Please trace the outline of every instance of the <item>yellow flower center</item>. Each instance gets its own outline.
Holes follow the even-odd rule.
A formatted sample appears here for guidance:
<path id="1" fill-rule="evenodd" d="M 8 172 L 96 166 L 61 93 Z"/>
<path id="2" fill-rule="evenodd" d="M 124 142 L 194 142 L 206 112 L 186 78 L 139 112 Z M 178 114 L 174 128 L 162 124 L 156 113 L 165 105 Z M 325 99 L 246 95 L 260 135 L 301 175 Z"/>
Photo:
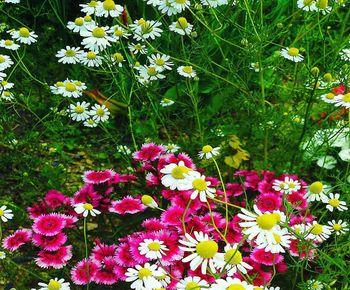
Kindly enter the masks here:
<path id="1" fill-rule="evenodd" d="M 5 46 L 10 46 L 14 43 L 13 42 L 12 40 L 5 40 L 5 43 L 4 41 Z"/>
<path id="2" fill-rule="evenodd" d="M 0 209 L 0 217 L 4 215 L 4 210 Z"/>
<path id="3" fill-rule="evenodd" d="M 74 84 L 77 86 L 81 86 L 83 84 L 79 81 L 75 81 Z"/>
<path id="4" fill-rule="evenodd" d="M 84 18 L 84 21 L 87 22 L 91 22 L 92 21 L 92 17 L 90 15 L 86 15 Z"/>
<path id="5" fill-rule="evenodd" d="M 73 50 L 70 49 L 66 51 L 65 54 L 67 57 L 72 57 L 76 55 L 76 52 Z"/>
<path id="6" fill-rule="evenodd" d="M 77 105 L 75 108 L 75 112 L 79 114 L 83 113 L 85 110 L 83 106 Z"/>
<path id="7" fill-rule="evenodd" d="M 87 5 L 90 7 L 94 7 L 94 8 L 98 6 L 98 5 L 97 1 L 92 1 Z"/>
<path id="8" fill-rule="evenodd" d="M 65 86 L 64 83 L 59 81 L 60 82 L 56 82 L 56 86 L 58 87 L 62 87 Z"/>
<path id="9" fill-rule="evenodd" d="M 288 52 L 289 55 L 295 57 L 296 55 L 297 57 L 299 53 L 299 49 L 293 47 L 289 49 Z"/>
<path id="10" fill-rule="evenodd" d="M 152 275 L 152 273 L 149 269 L 145 268 L 141 268 L 138 272 L 138 276 L 140 280 L 141 280 L 146 277 L 148 277 Z"/>
<path id="11" fill-rule="evenodd" d="M 163 102 L 165 103 L 169 103 L 173 101 L 167 98 L 163 98 Z M 173 149 L 173 147 L 171 148 L 168 147 L 169 150 Z"/>
<path id="12" fill-rule="evenodd" d="M 326 9 L 328 6 L 328 0 L 319 0 L 318 3 L 318 7 L 322 9 Z"/>
<path id="13" fill-rule="evenodd" d="M 267 213 L 257 217 L 256 221 L 259 227 L 265 230 L 270 230 L 276 225 L 278 221 L 277 220 L 276 215 Z"/>
<path id="14" fill-rule="evenodd" d="M 87 59 L 91 60 L 96 59 L 96 55 L 97 56 L 95 52 L 91 51 L 89 51 L 86 56 L 87 58 Z"/>
<path id="15" fill-rule="evenodd" d="M 309 6 L 313 4 L 312 3 L 315 1 L 313 0 L 304 0 L 304 2 L 303 2 L 305 6 Z"/>
<path id="16" fill-rule="evenodd" d="M 177 166 L 172 170 L 171 174 L 173 178 L 174 177 L 176 179 L 183 179 L 185 178 L 184 174 L 187 174 L 190 170 L 191 169 L 185 166 Z"/>
<path id="17" fill-rule="evenodd" d="M 0 63 L 4 63 L 5 61 L 5 57 L 1 55 L 0 56 Z"/>
<path id="18" fill-rule="evenodd" d="M 103 8 L 108 11 L 116 9 L 115 8 L 115 2 L 112 0 L 107 0 L 103 2 Z"/>
<path id="19" fill-rule="evenodd" d="M 156 276 L 156 279 L 159 281 L 161 281 L 167 278 L 168 277 L 166 274 L 161 276 Z"/>
<path id="20" fill-rule="evenodd" d="M 157 242 L 152 242 L 148 245 L 148 249 L 152 251 L 159 251 L 161 249 L 161 245 Z"/>
<path id="21" fill-rule="evenodd" d="M 335 224 L 334 223 L 333 228 L 335 231 L 340 231 L 342 228 L 343 227 L 339 224 Z"/>
<path id="22" fill-rule="evenodd" d="M 92 34 L 95 38 L 101 38 L 105 37 L 105 33 L 104 29 L 100 27 L 97 27 L 93 29 Z"/>
<path id="23" fill-rule="evenodd" d="M 272 213 L 272 214 L 275 218 L 277 222 L 277 223 L 281 221 L 281 215 L 279 213 L 275 212 L 276 213 Z"/>
<path id="24" fill-rule="evenodd" d="M 4 91 L 3 93 L 5 97 L 11 97 L 11 93 L 8 91 Z"/>
<path id="25" fill-rule="evenodd" d="M 170 150 L 174 149 L 174 146 L 172 145 L 167 145 L 167 149 Z"/>
<path id="26" fill-rule="evenodd" d="M 228 290 L 245 290 L 245 289 L 242 285 L 238 284 L 231 284 L 230 286 L 225 289 Z"/>
<path id="27" fill-rule="evenodd" d="M 314 224 L 316 225 L 313 225 L 313 227 L 311 231 L 312 234 L 317 235 L 321 234 L 323 230 L 323 229 L 322 225 L 318 224 Z"/>
<path id="28" fill-rule="evenodd" d="M 314 182 L 311 184 L 309 189 L 311 193 L 315 194 L 319 194 L 321 193 L 323 189 L 323 184 L 319 181 L 315 181 L 317 182 Z"/>
<path id="29" fill-rule="evenodd" d="M 96 111 L 96 115 L 101 116 L 99 117 L 103 117 L 105 114 L 105 112 L 103 108 L 98 108 Z"/>
<path id="30" fill-rule="evenodd" d="M 208 153 L 212 151 L 213 150 L 212 146 L 208 145 L 206 145 L 202 148 L 202 152 L 204 153 Z"/>
<path id="31" fill-rule="evenodd" d="M 142 48 L 141 44 L 136 44 L 135 46 L 134 44 L 134 49 L 137 50 L 141 50 Z"/>
<path id="32" fill-rule="evenodd" d="M 327 95 L 326 93 L 326 98 L 330 100 L 333 100 L 335 96 L 333 93 L 328 93 Z"/>
<path id="33" fill-rule="evenodd" d="M 176 28 L 181 29 L 186 29 L 189 25 L 186 18 L 185 17 L 181 17 L 179 18 L 178 19 L 176 24 Z"/>
<path id="34" fill-rule="evenodd" d="M 89 211 L 93 210 L 93 205 L 89 203 L 85 203 L 83 206 L 84 209 Z"/>
<path id="35" fill-rule="evenodd" d="M 86 122 L 90 125 L 96 124 L 94 123 L 96 122 L 92 119 L 90 119 Z"/>
<path id="36" fill-rule="evenodd" d="M 193 180 L 192 184 L 194 189 L 200 191 L 205 191 L 207 189 L 207 185 L 205 180 L 201 179 L 197 179 Z"/>
<path id="37" fill-rule="evenodd" d="M 333 207 L 338 207 L 340 205 L 340 201 L 337 199 L 330 199 L 328 203 Z"/>
<path id="38" fill-rule="evenodd" d="M 75 22 L 75 25 L 79 26 L 83 26 L 84 22 L 84 19 L 81 17 L 77 18 L 76 17 L 74 24 Z"/>
<path id="39" fill-rule="evenodd" d="M 156 76 L 157 75 L 157 71 L 155 67 L 151 66 L 152 67 L 148 67 L 147 72 L 148 75 L 152 76 Z"/>
<path id="40" fill-rule="evenodd" d="M 124 35 L 124 31 L 118 28 L 116 28 L 114 32 L 115 36 L 116 36 L 120 37 Z"/>
<path id="41" fill-rule="evenodd" d="M 141 202 L 145 205 L 151 205 L 149 204 L 153 203 L 154 199 L 150 196 L 148 195 L 143 195 L 141 198 Z"/>
<path id="42" fill-rule="evenodd" d="M 1 80 L 1 85 L 4 86 L 5 86 L 9 83 L 7 81 L 3 80 L 2 82 Z"/>
<path id="43" fill-rule="evenodd" d="M 48 290 L 57 290 L 61 289 L 61 283 L 58 282 L 58 281 L 51 279 L 47 287 L 48 287 Z"/>
<path id="44" fill-rule="evenodd" d="M 20 27 L 19 34 L 20 36 L 26 38 L 28 38 L 30 35 L 30 33 L 28 29 L 24 27 L 22 27 L 21 29 Z"/>
<path id="45" fill-rule="evenodd" d="M 213 258 L 218 251 L 218 244 L 214 241 L 209 240 L 207 241 L 203 241 L 197 244 L 196 247 L 196 251 L 200 257 L 205 258 Z"/>
<path id="46" fill-rule="evenodd" d="M 166 63 L 165 62 L 162 58 L 157 58 L 155 61 L 156 65 L 161 66 L 162 66 Z"/>
<path id="47" fill-rule="evenodd" d="M 187 0 L 175 0 L 176 3 L 181 4 L 185 4 Z"/>
<path id="48" fill-rule="evenodd" d="M 186 284 L 185 290 L 196 290 L 200 289 L 200 285 L 198 283 L 194 282 L 190 282 Z"/>
<path id="49" fill-rule="evenodd" d="M 288 183 L 288 187 L 291 189 L 293 189 L 297 186 L 293 183 Z"/>
<path id="50" fill-rule="evenodd" d="M 350 103 L 350 93 L 345 94 L 342 98 L 342 102 L 343 101 L 347 103 Z"/>
<path id="51" fill-rule="evenodd" d="M 242 261 L 242 256 L 240 252 L 236 249 L 231 249 L 225 253 L 224 256 L 224 260 L 227 264 L 232 265 L 236 265 L 241 263 Z"/>
<path id="52" fill-rule="evenodd" d="M 281 242 L 281 236 L 277 234 L 273 233 L 273 236 L 277 245 L 278 244 Z"/>
<path id="53" fill-rule="evenodd" d="M 124 58 L 122 54 L 120 53 L 116 53 L 113 55 L 113 59 L 118 63 L 122 62 L 123 60 L 124 62 Z"/>
<path id="54" fill-rule="evenodd" d="M 141 26 L 141 30 L 143 34 L 148 33 L 152 31 L 153 31 L 153 27 L 152 27 L 150 22 L 149 21 L 145 21 L 139 26 Z"/>
<path id="55" fill-rule="evenodd" d="M 65 87 L 68 92 L 72 92 L 76 91 L 76 85 L 70 82 L 66 83 Z"/>
<path id="56" fill-rule="evenodd" d="M 324 73 L 323 80 L 326 82 L 331 82 L 333 79 L 333 77 L 331 73 L 326 73 L 325 75 Z"/>

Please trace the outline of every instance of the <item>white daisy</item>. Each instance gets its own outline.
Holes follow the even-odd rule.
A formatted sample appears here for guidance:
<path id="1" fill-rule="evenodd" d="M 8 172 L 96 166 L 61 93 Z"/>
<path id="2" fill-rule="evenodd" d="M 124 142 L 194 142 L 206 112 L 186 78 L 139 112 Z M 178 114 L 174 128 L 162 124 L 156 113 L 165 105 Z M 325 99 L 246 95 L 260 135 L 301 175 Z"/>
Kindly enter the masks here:
<path id="1" fill-rule="evenodd" d="M 348 48 L 344 48 L 346 49 L 342 49 L 339 54 L 340 54 L 342 60 L 346 61 L 350 61 L 350 49 Z"/>
<path id="2" fill-rule="evenodd" d="M 0 81 L 2 81 L 7 77 L 6 73 L 4 73 L 0 71 Z"/>
<path id="3" fill-rule="evenodd" d="M 333 7 L 328 5 L 328 1 L 322 1 L 318 0 L 320 1 L 316 2 L 316 6 L 317 10 L 316 11 L 320 12 L 324 15 L 325 15 L 331 12 Z"/>
<path id="4" fill-rule="evenodd" d="M 111 56 L 111 62 L 119 67 L 122 67 L 123 66 L 123 62 L 125 62 L 124 56 L 120 53 L 117 52 L 112 55 Z"/>
<path id="5" fill-rule="evenodd" d="M 11 50 L 17 50 L 20 46 L 17 44 L 12 40 L 6 39 L 8 40 L 0 40 L 0 47 L 1 47 Z"/>
<path id="6" fill-rule="evenodd" d="M 254 268 L 253 267 L 243 261 L 243 258 L 241 253 L 238 249 L 238 244 L 231 245 L 227 244 L 224 249 L 224 253 L 219 253 L 214 257 L 214 261 L 216 265 L 216 266 L 220 271 L 221 272 L 225 269 L 227 273 L 228 276 L 232 276 L 238 271 L 241 273 L 246 274 L 248 269 L 249 270 Z"/>
<path id="7" fill-rule="evenodd" d="M 248 239 L 251 240 L 256 239 L 256 243 L 260 244 L 266 241 L 272 243 L 275 239 L 273 234 L 280 234 L 281 229 L 278 223 L 285 221 L 285 216 L 281 211 L 268 212 L 262 213 L 256 205 L 253 206 L 255 213 L 250 212 L 243 208 L 240 209 L 244 214 L 239 213 L 238 217 L 246 222 L 240 222 L 239 225 L 240 227 L 244 228 L 243 233 L 248 236 Z"/>
<path id="8" fill-rule="evenodd" d="M 7 90 L 2 90 L 1 92 L 0 99 L 2 99 L 8 101 L 12 101 L 14 98 L 13 93 Z"/>
<path id="9" fill-rule="evenodd" d="M 67 111 L 70 115 L 73 120 L 78 121 L 83 121 L 87 120 L 90 116 L 89 108 L 90 104 L 84 101 L 81 103 L 82 102 L 77 102 L 77 104 L 70 104 L 69 108 Z"/>
<path id="10" fill-rule="evenodd" d="M 328 186 L 319 181 L 315 181 L 317 182 L 313 182 L 308 188 L 308 191 L 306 195 L 305 196 L 309 202 L 316 201 L 314 200 L 319 201 L 323 200 L 327 198 L 326 193 L 330 190 Z"/>
<path id="11" fill-rule="evenodd" d="M 3 222 L 7 222 L 7 221 L 12 219 L 14 215 L 13 214 L 11 209 L 7 209 L 7 206 L 4 205 L 0 207 L 0 218 Z"/>
<path id="12" fill-rule="evenodd" d="M 86 4 L 80 4 L 78 5 L 82 7 L 81 12 L 88 14 L 86 15 L 91 15 L 95 13 L 96 9 L 101 3 L 100 1 L 95 1 L 93 0 Z"/>
<path id="13" fill-rule="evenodd" d="M 253 290 L 254 288 L 254 286 L 249 284 L 248 283 L 237 278 L 234 278 L 228 277 L 225 279 L 219 279 L 214 282 L 216 283 L 212 285 L 210 289 L 213 290 L 221 290 L 230 289 L 249 290 Z"/>
<path id="14" fill-rule="evenodd" d="M 127 154 L 125 155 L 130 155 L 132 152 L 130 148 L 128 146 L 124 145 L 117 145 L 116 148 L 117 152 Z"/>
<path id="15" fill-rule="evenodd" d="M 339 153 L 338 152 L 338 156 L 340 157 L 340 159 L 346 162 L 350 161 L 350 148 L 344 147 L 343 147 Z"/>
<path id="16" fill-rule="evenodd" d="M 2 260 L 6 258 L 6 253 L 2 251 L 0 251 L 0 260 Z"/>
<path id="17" fill-rule="evenodd" d="M 65 97 L 69 97 L 77 98 L 81 96 L 82 94 L 82 90 L 84 89 L 85 85 L 85 84 L 78 81 L 68 80 L 67 79 L 64 83 L 64 86 L 61 90 L 61 86 L 59 92 L 59 93 L 63 95 Z"/>
<path id="18" fill-rule="evenodd" d="M 335 235 L 345 234 L 348 230 L 349 232 L 348 224 L 344 221 L 340 220 L 337 222 L 334 220 L 330 221 L 328 221 L 328 223 L 331 227 L 331 232 L 335 232 L 337 234 Z"/>
<path id="19" fill-rule="evenodd" d="M 127 282 L 133 282 L 130 286 L 131 289 L 141 290 L 148 289 L 161 288 L 162 284 L 157 280 L 157 276 L 161 276 L 163 273 L 159 270 L 157 265 L 152 265 L 148 263 L 146 263 L 142 266 L 140 265 L 136 265 L 135 268 L 128 268 L 126 273 L 124 275 L 128 277 L 124 280 Z"/>
<path id="20" fill-rule="evenodd" d="M 332 156 L 328 155 L 324 156 L 322 156 L 317 159 L 316 163 L 319 167 L 324 168 L 328 170 L 335 168 L 336 164 L 337 164 L 337 160 Z"/>
<path id="21" fill-rule="evenodd" d="M 83 214 L 84 217 L 87 217 L 89 214 L 94 217 L 95 216 L 100 214 L 101 213 L 99 210 L 95 209 L 94 208 L 92 204 L 88 203 L 79 203 L 75 205 L 74 204 L 74 209 L 77 214 Z"/>
<path id="22" fill-rule="evenodd" d="M 302 9 L 302 10 L 310 12 L 311 11 L 317 11 L 316 2 L 315 0 L 298 0 L 297 3 L 298 8 Z"/>
<path id="23" fill-rule="evenodd" d="M 83 125 L 86 127 L 91 127 L 89 128 L 97 127 L 97 122 L 94 120 L 90 118 L 91 119 L 86 119 L 88 120 L 84 121 Z"/>
<path id="24" fill-rule="evenodd" d="M 139 74 L 143 80 L 148 80 L 150 81 L 160 79 L 164 79 L 165 77 L 164 75 L 160 73 L 159 69 L 155 66 L 147 66 L 143 65 L 145 66 L 141 66 L 139 70 Z"/>
<path id="25" fill-rule="evenodd" d="M 156 55 L 154 54 L 151 55 L 148 59 L 151 65 L 155 66 L 160 71 L 168 70 L 172 70 L 173 62 L 169 61 L 170 57 L 171 56 L 163 55 L 165 54 L 162 55 L 158 53 Z"/>
<path id="26" fill-rule="evenodd" d="M 331 234 L 331 229 L 330 227 L 326 225 L 322 225 L 317 222 L 318 221 L 313 221 L 313 223 L 311 224 L 307 224 L 307 231 L 308 231 L 305 237 L 306 239 L 310 240 L 314 240 L 320 242 L 322 242 L 329 238 L 329 237 Z"/>
<path id="27" fill-rule="evenodd" d="M 0 54 L 0 71 L 2 71 L 12 66 L 14 63 L 9 56 Z"/>
<path id="28" fill-rule="evenodd" d="M 50 86 L 50 89 L 53 94 L 63 94 L 63 93 L 65 89 L 65 83 L 60 81 L 56 82 L 53 86 Z"/>
<path id="29" fill-rule="evenodd" d="M 79 57 L 80 62 L 84 65 L 88 66 L 89 67 L 99 67 L 102 63 L 102 57 L 97 54 L 97 53 L 93 51 L 89 51 L 87 52 L 83 52 Z"/>
<path id="30" fill-rule="evenodd" d="M 117 41 L 113 37 L 109 36 L 107 32 L 108 32 L 109 28 L 108 26 L 103 27 L 95 26 L 89 26 L 86 31 L 81 31 L 80 35 L 85 38 L 82 41 L 82 45 L 87 49 L 98 52 L 102 50 L 111 45 L 110 41 L 111 42 L 113 42 Z"/>
<path id="31" fill-rule="evenodd" d="M 4 0 L 5 3 L 18 4 L 20 3 L 20 0 Z"/>
<path id="32" fill-rule="evenodd" d="M 150 5 L 154 7 L 156 7 L 160 4 L 161 0 L 143 0 L 147 3 L 146 4 Z"/>
<path id="33" fill-rule="evenodd" d="M 289 48 L 287 47 L 288 48 L 283 48 L 280 53 L 283 57 L 287 59 L 296 62 L 302 62 L 304 57 L 299 53 L 299 49 L 294 47 Z"/>
<path id="34" fill-rule="evenodd" d="M 218 244 L 214 240 L 210 239 L 208 235 L 201 232 L 194 231 L 194 238 L 186 232 L 185 236 L 186 240 L 179 240 L 179 244 L 180 243 L 187 247 L 179 246 L 180 249 L 186 252 L 190 252 L 191 254 L 182 259 L 182 262 L 187 263 L 191 261 L 190 266 L 191 270 L 194 271 L 201 265 L 201 272 L 204 276 L 207 271 L 207 267 L 209 266 L 211 273 L 216 273 L 215 263 L 213 259 L 218 252 Z"/>
<path id="35" fill-rule="evenodd" d="M 160 27 L 161 26 L 161 22 L 150 20 L 145 20 L 142 18 L 134 21 L 134 24 L 130 24 L 129 26 L 132 31 L 133 31 L 134 35 L 133 37 L 138 41 L 143 41 L 149 38 L 153 39 L 154 40 L 155 38 L 160 36 L 163 31 Z"/>
<path id="36" fill-rule="evenodd" d="M 162 256 L 166 255 L 166 251 L 170 251 L 169 250 L 165 244 L 164 246 L 164 241 L 163 241 L 156 239 L 144 239 L 139 245 L 138 249 L 141 255 L 142 255 L 151 260 L 161 259 L 163 257 Z"/>
<path id="37" fill-rule="evenodd" d="M 267 252 L 276 253 L 285 253 L 285 248 L 288 249 L 292 238 L 287 229 L 283 228 L 284 229 L 281 229 L 279 233 L 273 233 L 273 240 L 269 242 L 267 241 L 262 242 L 264 243 L 258 244 L 258 248 L 263 249 Z"/>
<path id="38" fill-rule="evenodd" d="M 96 25 L 94 20 L 92 20 L 91 16 L 86 16 L 83 18 L 84 17 L 80 17 L 76 18 L 74 22 L 73 21 L 69 21 L 67 25 L 67 28 L 73 32 L 79 33 L 81 36 L 82 32 L 86 32 L 88 27 L 93 27 Z"/>
<path id="39" fill-rule="evenodd" d="M 311 290 L 320 290 L 324 288 L 323 284 L 322 283 L 322 282 L 312 279 L 313 280 L 310 280 L 306 281 L 307 286 L 308 288 L 306 289 Z"/>
<path id="40" fill-rule="evenodd" d="M 179 290 L 186 290 L 190 289 L 197 290 L 208 288 L 209 286 L 208 282 L 207 282 L 199 277 L 197 276 L 189 276 L 179 281 L 176 285 L 176 289 Z"/>
<path id="41" fill-rule="evenodd" d="M 330 193 L 328 197 L 322 201 L 327 204 L 326 208 L 330 211 L 333 212 L 333 209 L 337 209 L 339 211 L 343 211 L 348 209 L 345 201 L 341 201 L 339 200 L 340 196 L 340 194 L 336 194 Z"/>
<path id="42" fill-rule="evenodd" d="M 185 162 L 181 161 L 177 164 L 175 163 L 171 163 L 162 168 L 160 172 L 165 175 L 161 178 L 161 182 L 165 187 L 169 187 L 172 190 L 187 190 L 191 187 L 190 186 L 186 180 L 186 176 L 185 174 L 189 173 L 192 169 L 186 166 L 185 166 Z"/>
<path id="43" fill-rule="evenodd" d="M 168 1 L 172 4 L 170 5 L 175 8 L 178 12 L 182 12 L 183 11 L 190 6 L 191 3 L 190 0 L 170 0 Z"/>
<path id="44" fill-rule="evenodd" d="M 301 189 L 301 185 L 299 181 L 298 180 L 294 180 L 291 178 L 287 176 L 288 177 L 285 177 L 283 181 L 279 180 L 274 180 L 272 188 L 276 191 L 281 192 L 285 194 L 290 194 L 297 191 Z"/>
<path id="45" fill-rule="evenodd" d="M 102 105 L 95 104 L 91 109 L 90 113 L 94 121 L 99 122 L 104 122 L 109 119 L 110 112 L 109 111 L 105 105 L 100 106 Z"/>
<path id="46" fill-rule="evenodd" d="M 162 287 L 163 288 L 151 288 L 156 290 L 160 289 L 162 290 L 166 289 L 166 288 L 171 281 L 171 278 L 166 270 L 160 267 L 157 269 L 163 274 L 156 276 L 156 279 L 161 283 Z"/>
<path id="47" fill-rule="evenodd" d="M 101 17 L 109 17 L 109 16 L 113 17 L 117 17 L 121 15 L 123 13 L 124 9 L 121 5 L 115 4 L 116 3 L 112 0 L 106 0 L 104 1 L 99 3 L 99 4 L 96 8 L 95 15 Z"/>
<path id="48" fill-rule="evenodd" d="M 17 30 L 12 33 L 12 38 L 16 40 L 20 43 L 26 44 L 29 45 L 36 42 L 38 40 L 35 38 L 39 37 L 32 31 L 31 32 L 25 27 L 21 27 L 17 32 Z"/>
<path id="49" fill-rule="evenodd" d="M 350 107 L 350 93 L 348 93 L 344 95 L 341 94 L 336 96 L 335 99 L 335 103 L 334 101 L 335 106 L 341 106 L 347 108 L 345 109 L 349 109 Z"/>
<path id="50" fill-rule="evenodd" d="M 256 63 L 250 63 L 250 64 L 249 68 L 255 71 L 256 72 L 260 72 L 260 63 L 258 62 L 254 62 Z"/>
<path id="51" fill-rule="evenodd" d="M 127 30 L 122 27 L 118 25 L 114 25 L 116 26 L 112 26 L 109 31 L 110 35 L 117 41 L 121 40 L 122 38 L 129 39 L 127 38 L 131 35 L 127 32 Z"/>
<path id="52" fill-rule="evenodd" d="M 51 290 L 55 289 L 64 290 L 70 290 L 70 283 L 68 282 L 63 282 L 66 281 L 62 278 L 63 279 L 54 278 L 56 279 L 50 279 L 49 283 L 48 284 L 40 282 L 40 283 L 37 284 L 42 288 L 37 289 L 40 290 Z"/>
<path id="53" fill-rule="evenodd" d="M 188 78 L 192 78 L 196 76 L 196 72 L 197 71 L 193 70 L 192 66 L 181 66 L 177 68 L 177 72 L 181 75 Z"/>
<path id="54" fill-rule="evenodd" d="M 198 155 L 201 159 L 206 158 L 204 159 L 209 159 L 220 154 L 219 152 L 220 148 L 220 147 L 213 147 L 209 145 L 204 145 L 206 146 L 203 146 L 201 151 L 200 151 Z"/>
<path id="55" fill-rule="evenodd" d="M 67 64 L 74 64 L 79 63 L 79 59 L 81 55 L 84 52 L 78 47 L 74 47 L 66 46 L 66 48 L 64 49 L 59 50 L 56 55 L 57 58 L 59 58 L 58 62 L 60 63 Z"/>
<path id="56" fill-rule="evenodd" d="M 131 52 L 135 54 L 135 55 L 139 53 L 141 54 L 145 54 L 147 53 L 147 49 L 145 45 L 137 43 L 138 44 L 131 43 L 128 47 Z"/>
<path id="57" fill-rule="evenodd" d="M 163 98 L 160 102 L 160 105 L 164 107 L 170 106 L 174 104 L 175 102 L 172 100 L 167 98 Z"/>
<path id="58" fill-rule="evenodd" d="M 166 152 L 169 153 L 175 153 L 181 148 L 177 145 L 172 143 L 170 143 L 166 145 Z"/>
<path id="59" fill-rule="evenodd" d="M 175 8 L 172 5 L 170 1 L 171 0 L 161 0 L 157 8 L 162 14 L 167 14 L 169 16 L 174 15 L 180 12 Z"/>
<path id="60" fill-rule="evenodd" d="M 205 176 L 200 174 L 199 172 L 191 170 L 186 174 L 185 175 L 185 181 L 189 183 L 188 187 L 190 188 L 188 189 L 193 189 L 193 191 L 190 197 L 193 200 L 195 200 L 199 193 L 200 201 L 203 202 L 207 202 L 207 196 L 211 198 L 214 198 L 214 193 L 217 191 L 213 188 L 210 188 L 211 182 L 205 180 Z"/>
<path id="61" fill-rule="evenodd" d="M 184 17 L 179 17 L 177 21 L 172 23 L 169 27 L 170 31 L 176 32 L 177 33 L 181 35 L 189 35 L 192 31 L 193 25 L 187 22 L 187 19 Z"/>
<path id="62" fill-rule="evenodd" d="M 328 94 L 324 94 L 320 96 L 321 100 L 322 100 L 327 103 L 334 103 L 336 102 L 335 95 L 336 94 L 330 93 L 326 93 Z"/>
<path id="63" fill-rule="evenodd" d="M 14 83 L 11 83 L 4 80 L 3 79 L 0 83 L 0 87 L 4 90 L 8 90 L 14 87 Z"/>

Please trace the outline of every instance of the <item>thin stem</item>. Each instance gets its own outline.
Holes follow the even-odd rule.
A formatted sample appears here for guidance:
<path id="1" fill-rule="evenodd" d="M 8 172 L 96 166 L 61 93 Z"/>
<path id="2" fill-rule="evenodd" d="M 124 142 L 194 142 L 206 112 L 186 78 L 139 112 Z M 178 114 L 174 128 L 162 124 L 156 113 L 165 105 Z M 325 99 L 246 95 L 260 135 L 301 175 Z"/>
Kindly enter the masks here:
<path id="1" fill-rule="evenodd" d="M 88 256 L 89 258 L 88 251 L 87 234 L 87 219 L 88 218 L 84 217 L 84 223 L 83 227 L 84 235 L 85 251 L 85 256 L 87 264 L 87 276 L 90 277 L 89 269 Z M 87 286 L 87 290 L 89 289 L 90 279 L 89 280 L 89 281 L 86 286 Z"/>
<path id="2" fill-rule="evenodd" d="M 185 221 L 185 217 L 187 213 L 192 200 L 190 198 L 187 204 L 186 208 L 183 215 L 182 216 L 181 220 L 183 229 L 184 230 L 184 234 L 186 234 L 186 228 Z"/>

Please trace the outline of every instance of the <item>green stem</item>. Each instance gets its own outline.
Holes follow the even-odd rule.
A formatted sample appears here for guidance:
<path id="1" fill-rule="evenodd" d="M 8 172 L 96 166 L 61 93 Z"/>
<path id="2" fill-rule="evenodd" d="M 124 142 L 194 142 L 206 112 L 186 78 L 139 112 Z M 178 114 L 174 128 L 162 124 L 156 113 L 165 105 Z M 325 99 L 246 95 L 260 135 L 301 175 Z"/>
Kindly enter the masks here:
<path id="1" fill-rule="evenodd" d="M 187 204 L 186 208 L 183 215 L 182 216 L 181 220 L 183 229 L 184 230 L 184 234 L 186 234 L 186 231 L 185 218 L 186 215 L 192 200 L 190 198 Z"/>
<path id="2" fill-rule="evenodd" d="M 85 289 L 89 290 L 90 279 L 89 266 L 88 260 L 89 256 L 88 251 L 87 234 L 87 219 L 88 218 L 84 217 L 84 223 L 83 227 L 84 235 L 85 251 L 85 256 L 87 264 L 87 275 L 89 278 L 89 280 L 86 286 L 88 287 Z"/>

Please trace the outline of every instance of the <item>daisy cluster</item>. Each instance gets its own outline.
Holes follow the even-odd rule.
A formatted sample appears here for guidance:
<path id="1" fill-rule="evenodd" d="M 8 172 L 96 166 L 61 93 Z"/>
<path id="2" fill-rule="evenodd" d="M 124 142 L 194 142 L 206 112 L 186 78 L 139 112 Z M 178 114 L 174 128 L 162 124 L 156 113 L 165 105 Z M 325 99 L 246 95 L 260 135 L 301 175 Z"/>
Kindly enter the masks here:
<path id="1" fill-rule="evenodd" d="M 35 32 L 31 31 L 26 27 L 22 27 L 17 30 L 13 29 L 7 31 L 9 37 L 4 39 L 0 39 L 0 49 L 4 51 L 0 51 L 0 100 L 11 101 L 14 99 L 14 95 L 11 90 L 14 86 L 14 84 L 8 81 L 8 76 L 5 71 L 13 66 L 14 62 L 8 54 L 8 52 L 12 52 L 18 50 L 21 45 L 30 45 L 36 42 L 38 37 Z M 4 3 L 11 3 L 15 4 L 20 2 L 19 1 L 9 0 Z"/>
<path id="2" fill-rule="evenodd" d="M 331 12 L 333 8 L 329 3 L 329 1 L 327 0 L 298 0 L 297 2 L 298 8 L 308 12 L 316 12 L 321 13 L 324 15 L 325 15 Z M 343 1 L 334 1 L 336 5 L 337 4 L 343 4 Z"/>
<path id="3" fill-rule="evenodd" d="M 5 250 L 12 252 L 30 243 L 38 249 L 35 260 L 38 267 L 60 269 L 74 263 L 70 271 L 72 282 L 77 285 L 95 283 L 99 285 L 114 285 L 121 281 L 129 283 L 131 289 L 141 290 L 170 289 L 279 289 L 270 286 L 275 274 L 285 272 L 288 268 L 288 256 L 311 260 L 316 259 L 318 247 L 333 234 L 339 235 L 349 231 L 347 222 L 333 220 L 324 225 L 312 213 L 313 203 L 324 202 L 328 210 L 347 210 L 346 204 L 339 199 L 341 195 L 330 193 L 330 187 L 317 180 L 309 185 L 296 175 L 285 174 L 278 176 L 268 170 L 262 172 L 242 170 L 235 173 L 231 182 L 225 184 L 218 178 L 207 175 L 203 169 L 198 168 L 186 153 L 171 153 L 175 145 L 166 146 L 148 143 L 132 154 L 135 164 L 135 174 L 119 174 L 111 170 L 85 172 L 83 176 L 84 186 L 71 197 L 52 189 L 38 202 L 27 210 L 33 227 L 18 230 L 3 240 L 2 245 Z M 72 257 L 74 247 L 79 247 L 79 241 L 74 241 L 69 232 L 75 233 L 80 220 L 88 221 L 109 215 L 108 220 L 141 213 L 147 210 L 153 216 L 144 220 L 137 230 L 113 243 L 102 242 L 102 237 L 95 238 L 93 247 L 86 258 L 79 260 L 79 256 Z M 220 149 L 206 145 L 198 155 L 217 164 L 215 159 Z M 38 286 L 57 285 L 67 283 L 57 278 Z M 11 214 L 1 207 L 0 216 L 9 219 Z M 145 184 L 142 189 L 137 186 L 136 195 L 133 190 L 137 184 Z"/>

